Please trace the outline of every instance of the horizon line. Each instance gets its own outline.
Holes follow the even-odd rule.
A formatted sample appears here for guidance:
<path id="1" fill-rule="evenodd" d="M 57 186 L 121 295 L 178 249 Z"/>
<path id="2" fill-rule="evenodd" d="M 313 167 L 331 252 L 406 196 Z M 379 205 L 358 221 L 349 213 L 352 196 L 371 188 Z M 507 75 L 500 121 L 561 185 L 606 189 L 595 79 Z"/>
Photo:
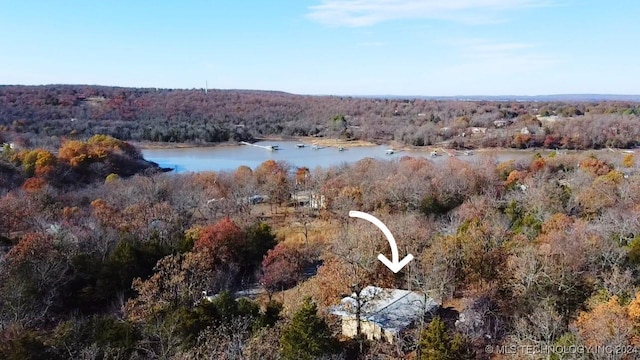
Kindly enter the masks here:
<path id="1" fill-rule="evenodd" d="M 71 86 L 106 87 L 116 88 L 139 89 L 174 90 L 192 91 L 196 90 L 221 91 L 243 91 L 266 92 L 277 92 L 291 95 L 306 96 L 333 96 L 346 97 L 369 98 L 453 98 L 457 99 L 464 98 L 527 98 L 550 97 L 637 97 L 640 102 L 640 93 L 635 94 L 629 93 L 602 93 L 596 92 L 574 93 L 550 93 L 530 95 L 506 94 L 493 95 L 485 94 L 468 94 L 446 95 L 427 95 L 405 94 L 365 94 L 311 93 L 297 93 L 284 90 L 270 89 L 230 88 L 180 87 L 129 86 L 121 85 L 86 84 L 80 83 L 49 83 L 47 84 L 0 84 L 0 87 L 8 87 L 12 86 L 23 87 L 38 87 Z"/>

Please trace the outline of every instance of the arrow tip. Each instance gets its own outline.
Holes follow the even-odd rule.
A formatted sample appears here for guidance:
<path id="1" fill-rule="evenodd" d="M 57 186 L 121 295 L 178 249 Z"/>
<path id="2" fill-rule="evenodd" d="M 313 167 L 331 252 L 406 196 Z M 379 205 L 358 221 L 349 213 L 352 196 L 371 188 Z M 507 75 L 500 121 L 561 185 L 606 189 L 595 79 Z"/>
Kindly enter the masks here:
<path id="1" fill-rule="evenodd" d="M 382 254 L 379 254 L 378 257 L 379 260 L 392 271 L 395 273 L 397 273 L 410 262 L 414 258 L 412 254 L 409 254 L 402 259 L 402 260 L 398 262 L 394 262 L 390 261 L 387 257 Z"/>

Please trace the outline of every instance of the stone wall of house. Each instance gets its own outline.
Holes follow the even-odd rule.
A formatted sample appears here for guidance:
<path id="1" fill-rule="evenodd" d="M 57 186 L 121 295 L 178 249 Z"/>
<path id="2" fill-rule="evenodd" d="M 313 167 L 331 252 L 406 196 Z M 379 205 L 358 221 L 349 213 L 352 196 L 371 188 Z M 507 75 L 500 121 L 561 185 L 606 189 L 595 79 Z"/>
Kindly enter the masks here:
<path id="1" fill-rule="evenodd" d="M 386 339 L 389 343 L 393 343 L 394 337 L 392 332 L 383 330 L 380 326 L 372 322 L 366 321 L 361 321 L 361 332 L 370 340 Z M 357 322 L 355 318 L 342 318 L 342 334 L 347 337 L 354 338 L 357 333 Z"/>

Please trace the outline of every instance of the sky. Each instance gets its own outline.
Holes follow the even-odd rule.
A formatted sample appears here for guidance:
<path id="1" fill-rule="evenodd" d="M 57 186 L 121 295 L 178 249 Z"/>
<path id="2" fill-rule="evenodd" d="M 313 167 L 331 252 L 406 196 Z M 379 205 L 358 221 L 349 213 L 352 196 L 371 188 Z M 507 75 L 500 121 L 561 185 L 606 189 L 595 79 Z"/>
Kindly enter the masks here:
<path id="1" fill-rule="evenodd" d="M 134 0 L 124 1 L 0 0 L 0 84 L 83 84 L 137 87 L 277 90 L 298 94 L 327 95 L 461 96 L 468 95 L 640 94 L 640 1 L 632 0 L 217 0 Z"/>

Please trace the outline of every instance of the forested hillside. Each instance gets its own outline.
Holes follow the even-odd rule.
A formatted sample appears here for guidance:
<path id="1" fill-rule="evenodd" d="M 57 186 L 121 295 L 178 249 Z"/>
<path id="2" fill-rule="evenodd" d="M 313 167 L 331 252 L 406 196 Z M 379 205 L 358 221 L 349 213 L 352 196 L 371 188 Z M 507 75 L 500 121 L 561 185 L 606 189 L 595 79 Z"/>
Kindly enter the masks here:
<path id="1" fill-rule="evenodd" d="M 84 86 L 0 86 L 0 243 L 0 359 L 371 359 L 419 359 L 596 358 L 636 359 L 640 340 L 640 175 L 636 150 L 616 151 L 640 145 L 639 104 L 630 102 L 586 102 L 452 101 L 301 96 L 274 92 L 137 89 Z M 199 144 L 252 139 L 266 135 L 331 137 L 426 146 L 597 149 L 610 146 L 608 150 L 526 152 L 530 159 L 500 162 L 488 152 L 469 161 L 452 156 L 435 159 L 406 157 L 385 161 L 366 158 L 356 163 L 309 170 L 271 159 L 254 168 L 243 166 L 231 171 L 167 174 L 145 160 L 128 139 Z M 408 289 L 434 301 L 434 308 L 394 336 L 394 342 L 366 339 L 359 320 L 357 336 L 346 335 L 333 309 L 346 297 L 359 300 L 360 290 L 372 285 L 387 289 Z M 374 214 L 391 229 L 402 255 L 410 253 L 416 258 L 395 275 L 378 260 L 378 253 L 390 257 L 389 245 L 377 229 L 349 217 L 351 209 Z"/>
<path id="2" fill-rule="evenodd" d="M 117 168 L 118 158 L 135 159 L 137 155 L 129 145 L 104 135 L 86 141 L 69 141 L 55 155 L 40 149 L 2 151 L 0 157 L 7 168 L 0 192 L 0 359 L 190 359 L 213 358 L 236 359 L 393 359 L 406 358 L 435 359 L 502 358 L 490 349 L 517 349 L 510 356 L 564 358 L 572 345 L 579 359 L 590 349 L 600 349 L 594 358 L 609 358 L 610 351 L 620 351 L 619 359 L 635 359 L 640 330 L 640 178 L 635 154 L 618 152 L 534 155 L 528 160 L 499 163 L 489 157 L 470 163 L 453 157 L 437 163 L 424 158 L 405 157 L 394 161 L 362 160 L 357 163 L 321 169 L 293 168 L 285 162 L 266 161 L 254 170 L 247 167 L 216 173 L 105 175 Z M 370 285 L 418 291 L 435 299 L 443 306 L 401 334 L 394 343 L 342 336 L 340 320 L 329 312 L 346 295 Z M 402 252 L 415 255 L 415 259 L 396 275 L 377 260 L 378 253 L 389 255 L 389 246 L 377 229 L 347 217 L 351 209 L 375 214 L 392 230 Z M 317 206 L 295 200 L 290 194 L 309 194 L 320 200 Z M 60 184 L 58 173 L 75 173 Z M 250 200 L 259 193 L 265 203 Z"/>
<path id="3" fill-rule="evenodd" d="M 537 146 L 552 148 L 600 148 L 605 146 L 627 148 L 638 145 L 640 136 L 638 121 L 640 104 L 631 102 L 599 101 L 584 102 L 492 101 L 471 101 L 321 96 L 302 96 L 278 92 L 231 90 L 197 90 L 145 89 L 74 85 L 51 85 L 47 86 L 0 86 L 0 135 L 22 142 L 58 146 L 61 138 L 87 138 L 96 134 L 106 134 L 122 140 L 143 140 L 165 142 L 215 143 L 231 140 L 247 140 L 268 135 L 341 137 L 381 142 L 397 141 L 402 144 L 421 146 L 441 143 L 453 147 L 490 147 L 497 146 L 523 148 Z"/>

